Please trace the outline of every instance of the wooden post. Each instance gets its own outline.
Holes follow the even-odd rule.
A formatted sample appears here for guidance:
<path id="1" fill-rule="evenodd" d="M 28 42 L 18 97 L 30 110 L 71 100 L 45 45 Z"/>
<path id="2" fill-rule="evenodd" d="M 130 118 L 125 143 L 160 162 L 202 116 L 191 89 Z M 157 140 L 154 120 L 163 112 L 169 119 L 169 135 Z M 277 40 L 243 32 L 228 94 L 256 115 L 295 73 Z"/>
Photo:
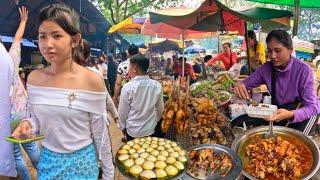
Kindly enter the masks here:
<path id="1" fill-rule="evenodd" d="M 296 36 L 298 32 L 298 28 L 300 13 L 300 0 L 295 0 L 295 9 L 294 22 L 292 34 L 294 36 Z"/>
<path id="2" fill-rule="evenodd" d="M 185 31 L 183 29 L 182 31 L 182 44 L 183 42 L 182 47 L 182 51 L 183 55 L 182 58 L 183 56 L 182 65 L 182 77 L 184 77 L 185 62 L 184 49 L 185 49 L 184 44 L 184 35 Z"/>
<path id="3" fill-rule="evenodd" d="M 249 56 L 249 52 L 248 39 L 248 34 L 247 23 L 245 20 L 245 35 L 246 49 L 247 53 L 245 54 L 247 54 L 247 58 L 249 71 L 249 75 L 250 75 L 252 71 L 251 66 L 251 64 Z"/>

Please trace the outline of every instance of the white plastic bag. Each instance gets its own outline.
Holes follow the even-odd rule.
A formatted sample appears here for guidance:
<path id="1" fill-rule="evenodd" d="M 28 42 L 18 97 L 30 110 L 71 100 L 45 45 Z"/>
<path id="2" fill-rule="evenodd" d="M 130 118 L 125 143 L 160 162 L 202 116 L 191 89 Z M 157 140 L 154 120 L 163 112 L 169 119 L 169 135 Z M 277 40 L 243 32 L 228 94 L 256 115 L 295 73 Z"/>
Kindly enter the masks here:
<path id="1" fill-rule="evenodd" d="M 243 65 L 239 63 L 237 63 L 233 65 L 228 71 L 230 74 L 231 78 L 235 78 L 233 79 L 239 78 L 240 74 L 240 71 Z"/>

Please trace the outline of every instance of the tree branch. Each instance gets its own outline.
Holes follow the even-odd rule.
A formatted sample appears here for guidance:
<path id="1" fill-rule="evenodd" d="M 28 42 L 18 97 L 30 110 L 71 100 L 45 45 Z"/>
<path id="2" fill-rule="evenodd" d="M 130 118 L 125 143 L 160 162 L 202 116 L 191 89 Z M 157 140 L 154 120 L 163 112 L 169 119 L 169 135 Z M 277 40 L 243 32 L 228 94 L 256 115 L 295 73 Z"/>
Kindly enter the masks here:
<path id="1" fill-rule="evenodd" d="M 108 2 L 108 4 L 111 17 L 111 21 L 112 20 L 114 24 L 118 24 L 117 23 L 115 19 L 113 10 L 112 5 L 112 1 L 110 0 Z"/>
<path id="2" fill-rule="evenodd" d="M 128 5 L 128 1 L 126 1 L 124 9 L 124 13 L 123 17 L 125 17 L 126 17 Z M 124 18 L 124 19 L 125 19 L 126 18 Z"/>
<path id="3" fill-rule="evenodd" d="M 125 3 L 128 3 L 128 0 L 124 0 L 117 5 L 120 7 Z"/>
<path id="4" fill-rule="evenodd" d="M 140 11 L 146 7 L 150 6 L 152 4 L 156 1 L 158 0 L 152 0 L 154 1 L 149 1 L 149 2 L 144 4 L 144 5 L 139 8 L 138 7 L 135 11 L 131 12 L 125 17 L 123 18 L 127 18 L 131 16 L 132 16 Z M 129 6 L 128 10 L 130 8 Z"/>

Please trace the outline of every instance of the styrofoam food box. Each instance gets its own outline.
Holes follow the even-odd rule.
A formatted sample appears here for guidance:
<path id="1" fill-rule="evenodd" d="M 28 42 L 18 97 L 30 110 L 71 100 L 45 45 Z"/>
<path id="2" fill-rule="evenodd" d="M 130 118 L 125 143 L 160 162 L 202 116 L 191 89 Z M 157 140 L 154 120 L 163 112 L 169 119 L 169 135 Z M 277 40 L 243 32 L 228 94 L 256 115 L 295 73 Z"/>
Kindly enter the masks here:
<path id="1" fill-rule="evenodd" d="M 249 117 L 260 118 L 269 118 L 276 114 L 277 108 L 277 106 L 268 104 L 259 103 L 259 105 L 257 106 L 249 105 L 251 106 L 245 107 L 245 110 Z M 265 107 L 266 106 L 268 107 Z"/>

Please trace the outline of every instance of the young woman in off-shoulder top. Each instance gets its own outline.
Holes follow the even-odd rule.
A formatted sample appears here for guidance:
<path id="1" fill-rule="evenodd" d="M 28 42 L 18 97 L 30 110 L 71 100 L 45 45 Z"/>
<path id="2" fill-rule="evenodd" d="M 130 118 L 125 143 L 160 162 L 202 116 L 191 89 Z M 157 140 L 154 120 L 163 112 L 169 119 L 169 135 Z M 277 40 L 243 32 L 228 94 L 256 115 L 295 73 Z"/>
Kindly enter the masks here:
<path id="1" fill-rule="evenodd" d="M 29 75 L 27 84 L 29 97 L 28 108 L 31 116 L 20 123 L 12 135 L 18 138 L 30 136 L 34 133 L 46 136 L 42 141 L 42 147 L 40 161 L 38 167 L 38 179 L 98 179 L 98 159 L 102 160 L 103 179 L 114 179 L 114 167 L 112 162 L 112 158 L 110 140 L 107 127 L 108 122 L 106 110 L 106 98 L 107 96 L 103 80 L 100 76 L 84 67 L 85 63 L 80 53 L 83 48 L 79 22 L 79 17 L 75 11 L 64 5 L 60 4 L 54 4 L 46 7 L 41 10 L 39 17 L 39 48 L 43 56 L 51 65 L 46 68 L 34 71 Z"/>

